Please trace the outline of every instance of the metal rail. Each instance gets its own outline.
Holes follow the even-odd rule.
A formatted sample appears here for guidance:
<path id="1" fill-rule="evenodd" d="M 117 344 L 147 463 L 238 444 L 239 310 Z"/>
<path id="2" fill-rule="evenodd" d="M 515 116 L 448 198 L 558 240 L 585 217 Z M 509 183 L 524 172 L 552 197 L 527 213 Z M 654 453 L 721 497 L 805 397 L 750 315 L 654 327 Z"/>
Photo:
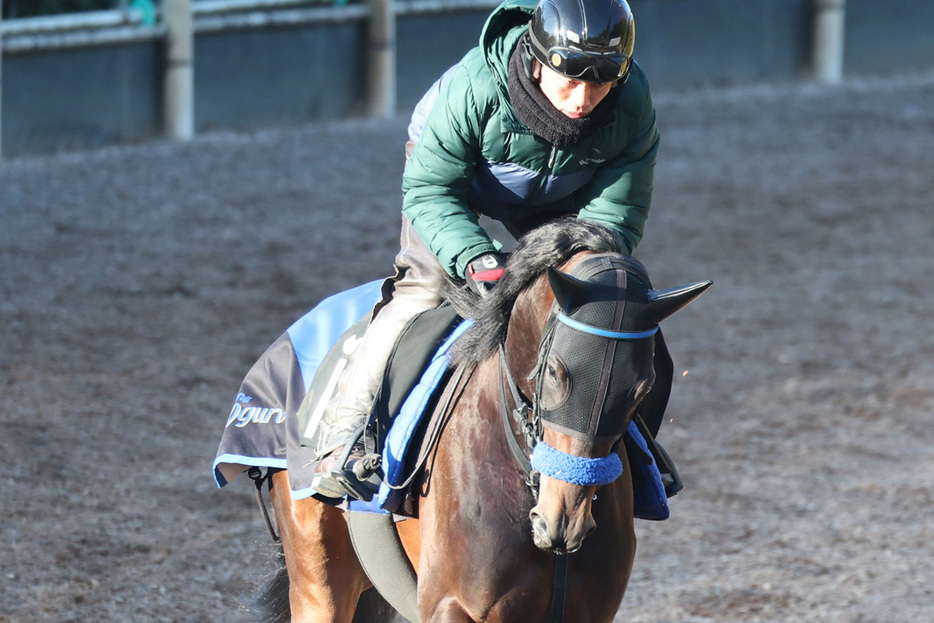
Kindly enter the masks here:
<path id="1" fill-rule="evenodd" d="M 136 9 L 119 9 L 50 16 L 7 19 L 0 26 L 4 37 L 41 34 L 93 29 L 114 28 L 138 25 L 142 23 L 142 12 Z"/>
<path id="2" fill-rule="evenodd" d="M 395 17 L 464 11 L 489 11 L 499 4 L 499 0 L 162 0 L 157 26 L 147 25 L 143 10 L 127 8 L 54 16 L 0 20 L 0 51 L 3 55 L 69 48 L 140 43 L 159 40 L 171 43 L 179 24 L 189 23 L 182 48 L 167 46 L 167 66 L 164 89 L 170 100 L 165 102 L 166 114 L 164 121 L 167 134 L 183 140 L 191 135 L 190 129 L 194 95 L 191 91 L 193 34 L 230 30 L 369 20 L 368 66 L 374 71 L 368 78 L 368 108 L 371 115 L 384 116 L 393 114 L 395 79 Z M 811 0 L 813 37 L 812 58 L 812 77 L 819 82 L 838 83 L 842 77 L 845 10 L 846 0 Z M 184 18 L 169 18 L 170 6 L 183 6 Z"/>
<path id="3" fill-rule="evenodd" d="M 69 44 L 81 45 L 132 39 L 133 28 L 138 28 L 141 40 L 152 39 L 149 32 L 160 27 L 144 27 L 142 10 L 126 8 L 63 15 L 9 19 L 0 23 L 5 50 L 34 49 L 46 43 L 56 48 Z M 206 30 L 213 31 L 228 26 L 232 28 L 356 20 L 367 16 L 370 10 L 365 2 L 336 3 L 319 0 L 195 0 L 190 4 L 196 31 Z M 499 0 L 397 0 L 394 4 L 395 16 L 477 10 L 491 10 L 499 4 Z M 81 33 L 73 37 L 63 36 L 69 33 Z M 118 31 L 116 35 L 100 31 Z M 27 44 L 27 37 L 37 37 Z M 11 44 L 14 49 L 7 49 Z"/>
<path id="4" fill-rule="evenodd" d="M 2 51 L 9 54 L 24 52 L 148 41 L 165 37 L 166 29 L 164 25 L 144 26 L 141 11 L 116 9 L 50 17 L 20 18 L 0 23 Z M 366 4 L 349 4 L 342 6 L 331 6 L 326 2 L 303 0 L 201 0 L 192 3 L 191 14 L 195 33 L 275 26 L 284 26 L 362 20 L 370 14 Z"/>

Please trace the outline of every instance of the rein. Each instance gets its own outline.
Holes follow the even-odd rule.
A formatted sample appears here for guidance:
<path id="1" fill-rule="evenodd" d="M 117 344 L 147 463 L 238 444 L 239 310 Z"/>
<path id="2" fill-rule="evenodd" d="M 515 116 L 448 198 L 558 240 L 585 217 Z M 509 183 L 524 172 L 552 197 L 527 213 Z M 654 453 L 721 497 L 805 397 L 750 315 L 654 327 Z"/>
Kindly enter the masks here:
<path id="1" fill-rule="evenodd" d="M 548 446 L 541 440 L 543 432 L 540 414 L 525 401 L 506 360 L 504 347 L 500 344 L 499 355 L 501 413 L 507 441 L 514 457 L 528 477 L 527 483 L 531 490 L 534 498 L 538 500 L 540 472 L 534 469 L 529 456 L 538 445 Z M 549 608 L 548 620 L 552 623 L 562 623 L 564 619 L 565 602 L 568 568 L 568 555 L 556 554 L 552 598 Z M 509 420 L 510 414 L 522 432 L 525 449 L 520 446 Z M 507 406 L 506 391 L 507 384 L 515 406 L 511 411 Z"/>
<path id="2" fill-rule="evenodd" d="M 462 392 L 465 386 L 462 382 L 464 381 L 464 369 L 459 369 L 446 385 L 444 392 L 439 400 L 440 407 L 435 411 L 441 415 L 431 421 L 432 427 L 426 434 L 427 442 L 423 442 L 419 455 L 409 476 L 399 485 L 393 485 L 384 481 L 388 488 L 395 490 L 406 490 L 421 472 L 432 452 L 452 412 L 451 406 L 456 396 Z"/>
<path id="3" fill-rule="evenodd" d="M 539 473 L 532 468 L 530 457 L 534 448 L 541 439 L 543 432 L 540 415 L 536 417 L 534 412 L 525 400 L 513 376 L 506 360 L 504 347 L 500 344 L 499 356 L 501 413 L 507 440 L 514 457 L 528 477 L 527 482 L 536 501 L 538 497 Z M 524 443 L 524 448 L 520 446 L 509 420 L 511 416 L 521 431 Z M 511 411 L 507 405 L 506 388 L 507 384 L 515 406 Z"/>

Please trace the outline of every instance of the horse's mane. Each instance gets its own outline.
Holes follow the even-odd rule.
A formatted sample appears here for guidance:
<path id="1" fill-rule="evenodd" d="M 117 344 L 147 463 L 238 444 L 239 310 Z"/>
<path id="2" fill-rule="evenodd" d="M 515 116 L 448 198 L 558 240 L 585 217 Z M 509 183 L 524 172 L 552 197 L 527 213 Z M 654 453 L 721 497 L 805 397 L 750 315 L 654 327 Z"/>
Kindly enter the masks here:
<path id="1" fill-rule="evenodd" d="M 465 288 L 449 284 L 444 293 L 445 297 L 462 317 L 474 319 L 474 323 L 452 347 L 451 356 L 453 365 L 467 367 L 476 365 L 494 353 L 505 339 L 512 308 L 519 294 L 528 287 L 551 266 L 561 265 L 578 253 L 585 251 L 613 253 L 628 253 L 622 239 L 612 230 L 596 223 L 569 217 L 550 222 L 528 233 L 519 240 L 507 263 L 504 275 L 489 295 L 482 299 Z"/>

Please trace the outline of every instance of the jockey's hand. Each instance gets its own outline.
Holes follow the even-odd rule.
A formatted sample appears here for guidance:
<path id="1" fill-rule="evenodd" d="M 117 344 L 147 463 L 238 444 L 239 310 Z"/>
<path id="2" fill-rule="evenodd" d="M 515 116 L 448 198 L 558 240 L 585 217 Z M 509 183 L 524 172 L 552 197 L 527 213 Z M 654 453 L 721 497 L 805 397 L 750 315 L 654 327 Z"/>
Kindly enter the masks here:
<path id="1" fill-rule="evenodd" d="M 465 278 L 468 286 L 471 290 L 483 297 L 487 296 L 502 276 L 504 271 L 505 261 L 504 256 L 498 253 L 490 252 L 481 255 L 475 258 L 468 264 Z"/>

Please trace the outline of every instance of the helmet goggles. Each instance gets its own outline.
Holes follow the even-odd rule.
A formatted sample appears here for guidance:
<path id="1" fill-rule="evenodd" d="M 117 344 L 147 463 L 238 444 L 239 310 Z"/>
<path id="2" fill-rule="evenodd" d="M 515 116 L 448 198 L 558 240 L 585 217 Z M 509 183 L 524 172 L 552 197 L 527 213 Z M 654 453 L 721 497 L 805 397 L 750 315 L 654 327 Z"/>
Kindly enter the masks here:
<path id="1" fill-rule="evenodd" d="M 606 83 L 618 80 L 627 74 L 631 60 L 628 56 L 619 52 L 603 53 L 586 52 L 578 49 L 564 47 L 551 47 L 547 53 L 548 65 L 557 72 L 571 78 L 575 78 L 585 82 Z"/>

